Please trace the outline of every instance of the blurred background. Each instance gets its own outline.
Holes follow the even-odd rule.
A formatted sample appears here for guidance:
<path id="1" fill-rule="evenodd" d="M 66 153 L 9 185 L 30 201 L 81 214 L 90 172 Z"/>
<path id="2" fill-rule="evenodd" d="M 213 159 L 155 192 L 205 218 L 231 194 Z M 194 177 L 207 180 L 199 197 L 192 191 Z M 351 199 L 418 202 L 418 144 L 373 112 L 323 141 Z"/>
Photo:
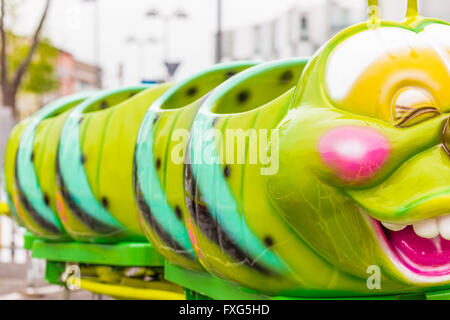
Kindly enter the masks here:
<path id="1" fill-rule="evenodd" d="M 149 83 L 180 79 L 218 62 L 234 60 L 271 60 L 295 56 L 310 56 L 325 42 L 336 33 L 347 26 L 365 20 L 367 16 L 367 0 L 121 0 L 0 0 L 1 5 L 0 40 L 0 74 L 1 78 L 0 103 L 0 167 L 3 162 L 3 150 L 9 132 L 14 124 L 56 98 L 85 90 L 113 87 L 144 82 Z M 28 290 L 19 295 L 15 291 L 38 286 L 35 279 L 42 279 L 42 262 L 32 260 L 23 249 L 23 230 L 0 213 L 0 298 L 36 296 Z M 424 15 L 450 20 L 450 0 L 419 0 L 420 12 Z M 380 0 L 382 18 L 401 20 L 406 10 L 406 0 Z M 2 181 L 0 176 L 0 203 L 4 202 L 5 196 L 1 190 Z M 46 287 L 44 295 L 51 295 L 52 291 Z"/>

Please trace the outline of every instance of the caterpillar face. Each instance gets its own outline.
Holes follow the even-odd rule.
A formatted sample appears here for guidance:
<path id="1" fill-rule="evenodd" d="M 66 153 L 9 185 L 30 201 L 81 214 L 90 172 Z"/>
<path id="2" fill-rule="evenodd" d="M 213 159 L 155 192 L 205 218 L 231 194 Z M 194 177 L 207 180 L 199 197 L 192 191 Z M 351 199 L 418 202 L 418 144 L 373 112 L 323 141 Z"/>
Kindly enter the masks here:
<path id="1" fill-rule="evenodd" d="M 285 217 L 308 243 L 331 263 L 336 263 L 339 269 L 361 278 L 367 276 L 366 269 L 371 265 L 379 265 L 388 284 L 393 282 L 425 285 L 448 284 L 450 280 L 450 230 L 449 219 L 450 161 L 448 149 L 448 123 L 450 108 L 450 25 L 427 20 L 421 20 L 410 25 L 381 22 L 379 27 L 355 26 L 339 34 L 318 53 L 305 71 L 291 110 L 280 128 L 280 171 L 267 179 L 271 196 L 282 209 Z"/>

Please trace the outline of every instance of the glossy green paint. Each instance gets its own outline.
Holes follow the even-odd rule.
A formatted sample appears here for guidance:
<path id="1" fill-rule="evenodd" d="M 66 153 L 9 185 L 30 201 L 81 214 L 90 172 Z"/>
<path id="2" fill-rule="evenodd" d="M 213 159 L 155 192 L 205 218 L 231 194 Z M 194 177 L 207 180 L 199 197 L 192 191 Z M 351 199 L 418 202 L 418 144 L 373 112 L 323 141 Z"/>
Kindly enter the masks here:
<path id="1" fill-rule="evenodd" d="M 398 267 L 381 245 L 369 217 L 359 211 L 358 205 L 366 210 L 375 218 L 390 222 L 410 223 L 448 212 L 448 198 L 446 189 L 449 160 L 441 148 L 442 129 L 450 110 L 446 104 L 441 105 L 442 115 L 408 128 L 401 128 L 386 120 L 364 114 L 331 100 L 325 85 L 325 67 L 332 52 L 340 43 L 364 30 L 387 27 L 404 29 L 418 34 L 425 26 L 435 23 L 448 25 L 441 21 L 419 18 L 400 23 L 379 20 L 377 24 L 365 23 L 350 28 L 338 34 L 318 51 L 306 67 L 295 89 L 283 96 L 267 98 L 269 103 L 251 105 L 251 97 L 266 98 L 263 93 L 275 86 L 268 81 L 260 81 L 257 95 L 252 92 L 243 78 L 245 72 L 231 79 L 205 101 L 194 122 L 193 128 L 205 132 L 214 126 L 222 135 L 213 143 L 191 145 L 191 157 L 203 163 L 194 167 L 194 178 L 201 195 L 200 201 L 204 202 L 215 219 L 253 259 L 251 273 L 245 273 L 245 260 L 238 261 L 222 256 L 226 249 L 222 246 L 219 254 L 207 244 L 203 231 L 193 224 L 199 257 L 209 272 L 265 293 L 295 296 L 345 296 L 394 294 L 404 292 L 412 292 L 440 289 L 448 287 L 448 280 L 414 280 Z M 346 126 L 371 128 L 382 134 L 390 143 L 390 153 L 388 161 L 372 179 L 363 183 L 343 181 L 323 163 L 318 148 L 320 138 L 332 129 Z M 279 170 L 273 175 L 262 176 L 246 159 L 245 164 L 226 163 L 222 166 L 205 164 L 205 159 L 218 158 L 223 161 L 228 156 L 239 151 L 240 146 L 227 147 L 226 129 L 277 128 L 279 135 L 270 142 L 279 146 Z M 369 266 L 378 266 L 381 271 L 381 289 L 371 290 L 367 284 Z M 262 275 L 254 265 L 261 263 L 276 269 L 280 259 L 288 270 L 277 274 Z M 236 97 L 245 90 L 249 106 L 235 107 Z M 254 241 L 254 236 L 268 248 L 263 252 Z M 272 251 L 278 259 L 264 259 Z M 422 175 L 428 178 L 423 184 L 417 182 Z M 255 82 L 263 75 L 253 74 Z M 259 71 L 258 66 L 246 72 Z M 361 97 L 368 93 L 360 91 Z M 225 102 L 220 103 L 220 94 Z M 244 143 L 251 144 L 251 138 Z"/>
<path id="2" fill-rule="evenodd" d="M 187 212 L 183 183 L 183 162 L 187 141 L 194 117 L 206 95 L 227 79 L 240 72 L 254 65 L 254 62 L 231 62 L 217 65 L 191 77 L 175 85 L 162 95 L 149 109 L 141 125 L 136 151 L 136 169 L 135 188 L 140 190 L 148 207 L 140 210 L 142 225 L 149 239 L 160 251 L 163 256 L 170 261 L 190 269 L 202 270 L 192 247 L 184 222 Z"/>
<path id="3" fill-rule="evenodd" d="M 141 241 L 145 239 L 139 225 L 136 214 L 136 206 L 132 193 L 132 175 L 133 149 L 138 131 L 139 125 L 150 103 L 160 96 L 170 85 L 163 85 L 153 87 L 139 86 L 107 91 L 87 101 L 73 110 L 66 122 L 60 143 L 59 158 L 62 178 L 68 191 L 76 206 L 86 213 L 83 215 L 77 214 L 64 197 L 60 185 L 59 198 L 62 200 L 60 214 L 68 232 L 74 238 L 85 241 L 104 242 L 114 242 L 125 239 Z"/>
<path id="4" fill-rule="evenodd" d="M 448 105 L 442 105 L 442 115 L 408 128 L 401 128 L 386 120 L 349 111 L 349 107 L 332 101 L 325 87 L 325 68 L 329 55 L 342 41 L 371 28 L 370 24 L 364 23 L 349 28 L 338 34 L 317 53 L 309 64 L 300 80 L 288 115 L 279 126 L 280 140 L 280 171 L 266 179 L 270 195 L 284 217 L 309 246 L 325 260 L 336 266 L 336 274 L 327 284 L 328 294 L 340 295 L 344 289 L 353 291 L 352 295 L 406 292 L 415 292 L 420 285 L 425 291 L 449 287 L 449 281 L 413 281 L 403 273 L 382 248 L 367 217 L 359 211 L 358 206 L 366 210 L 373 218 L 394 223 L 411 223 L 448 212 L 448 197 L 441 186 L 448 185 L 448 170 L 449 160 L 440 147 L 442 128 L 448 117 Z M 323 164 L 317 149 L 320 138 L 332 129 L 346 126 L 371 128 L 382 134 L 389 141 L 391 153 L 387 162 L 374 178 L 363 183 L 352 184 L 341 180 Z M 435 23 L 449 25 L 444 22 L 431 19 L 419 18 L 414 21 L 408 20 L 404 23 L 379 21 L 379 28 L 388 27 L 402 28 L 417 33 L 425 26 Z M 381 290 L 368 290 L 365 280 L 368 276 L 367 267 L 375 264 L 381 268 Z M 346 282 L 339 284 L 333 280 L 345 274 L 354 278 L 354 283 Z"/>
<path id="5" fill-rule="evenodd" d="M 69 110 L 94 93 L 83 93 L 62 98 L 44 107 L 27 120 L 17 126 L 11 134 L 6 157 L 8 164 L 4 164 L 7 175 L 7 189 L 8 197 L 15 200 L 10 201 L 14 211 L 21 222 L 38 236 L 51 240 L 64 240 L 68 238 L 56 213 L 56 208 L 54 199 L 55 189 L 55 173 L 54 169 L 56 152 L 56 144 L 58 140 L 63 122 L 59 121 L 59 127 L 57 119 L 64 119 Z M 19 190 L 21 190 L 23 197 L 19 196 Z M 42 175 L 43 170 L 49 174 Z M 25 198 L 27 202 L 25 206 L 23 202 Z M 50 230 L 44 225 L 51 226 Z M 13 173 L 17 172 L 15 179 Z M 29 214 L 32 209 L 34 214 Z M 26 122 L 26 126 L 21 125 Z"/>
<path id="6" fill-rule="evenodd" d="M 268 294 L 278 294 L 298 296 L 314 296 L 367 294 L 366 280 L 357 278 L 350 274 L 340 272 L 336 265 L 328 261 L 311 247 L 307 240 L 298 234 L 297 230 L 291 227 L 291 221 L 283 219 L 283 208 L 277 207 L 267 187 L 266 176 L 261 174 L 261 169 L 265 167 L 259 159 L 256 163 L 250 164 L 249 146 L 253 144 L 265 151 L 265 146 L 257 145 L 261 141 L 250 134 L 244 145 L 230 143 L 234 150 L 227 148 L 226 129 L 255 129 L 258 135 L 265 128 L 269 140 L 272 132 L 287 115 L 294 95 L 296 79 L 300 77 L 306 64 L 307 59 L 294 59 L 260 65 L 239 74 L 220 87 L 204 102 L 194 122 L 193 129 L 195 135 L 191 137 L 191 159 L 195 178 L 201 199 L 210 210 L 216 214 L 215 218 L 219 224 L 242 250 L 249 254 L 249 263 L 230 258 L 223 245 L 215 246 L 198 226 L 193 216 L 188 226 L 192 231 L 196 240 L 197 253 L 202 263 L 209 272 Z M 196 147 L 196 137 L 200 137 L 208 130 L 217 116 L 219 120 L 213 126 L 223 134 L 213 145 L 217 155 L 224 163 L 220 165 L 207 165 L 205 159 L 211 149 L 207 144 Z M 254 103 L 250 100 L 242 113 L 235 98 L 243 89 L 254 88 L 258 91 L 258 98 Z M 245 157 L 240 164 L 237 158 L 226 164 L 227 155 L 233 152 L 235 156 L 240 154 Z M 268 275 L 255 269 L 255 263 L 261 263 L 271 271 Z M 294 74 L 292 83 L 282 81 L 285 71 L 290 71 Z M 361 228 L 361 232 L 369 232 L 369 228 L 356 222 L 355 228 Z M 280 168 L 292 168 L 292 164 L 280 163 Z M 341 291 L 330 291 L 330 284 Z M 228 169 L 228 177 L 223 173 L 226 165 Z M 234 111 L 228 115 L 223 108 Z M 230 106 L 230 101 L 234 101 L 234 106 Z M 390 288 L 400 290 L 400 286 Z M 368 249 L 363 247 L 361 251 Z"/>
<path id="7" fill-rule="evenodd" d="M 239 62 L 218 65 L 174 85 L 142 86 L 102 92 L 69 112 L 45 121 L 36 131 L 37 176 L 45 190 L 55 188 L 55 181 L 60 181 L 55 200 L 50 199 L 51 208 L 57 212 L 65 229 L 75 239 L 93 242 L 143 241 L 144 234 L 166 260 L 194 272 L 207 272 L 237 284 L 256 294 L 287 297 L 360 297 L 404 294 L 422 296 L 433 290 L 445 292 L 449 286 L 449 280 L 418 280 L 404 270 L 380 242 L 375 219 L 393 223 L 410 223 L 447 213 L 449 202 L 449 157 L 444 152 L 442 131 L 450 110 L 445 80 L 435 91 L 441 93 L 438 115 L 404 128 L 394 122 L 390 102 L 370 110 L 378 102 L 368 99 L 384 92 L 357 83 L 352 87 L 357 95 L 351 99 L 334 99 L 327 84 L 327 67 L 338 47 L 368 30 L 405 30 L 413 35 L 419 34 L 429 25 L 449 25 L 445 22 L 418 17 L 410 7 L 407 19 L 402 23 L 380 20 L 375 11 L 367 22 L 353 26 L 337 34 L 310 59 L 289 59 L 266 63 Z M 364 128 L 383 136 L 390 146 L 386 163 L 369 179 L 347 181 L 324 163 L 319 146 L 321 139 L 332 130 L 341 127 Z M 17 202 L 16 211 L 29 230 L 43 237 L 50 238 L 22 208 L 14 181 L 14 164 L 21 137 L 32 122 L 32 118 L 19 124 L 11 135 L 6 157 L 5 172 L 8 194 Z M 411 51 L 405 61 L 393 59 L 377 66 L 373 83 L 383 77 L 386 66 L 400 67 L 419 55 Z M 381 289 L 370 289 L 367 283 L 369 266 L 379 266 Z M 56 174 L 47 176 L 44 158 L 47 153 L 56 160 Z M 51 135 L 52 130 L 62 130 L 61 139 L 54 137 L 47 142 L 43 137 Z M 441 71 L 432 69 L 438 79 L 444 79 Z M 83 210 L 81 215 L 70 208 L 74 205 Z M 401 85 L 418 85 L 410 81 Z M 428 68 L 418 63 L 415 68 Z M 397 58 L 396 52 L 386 56 Z"/>
<path id="8" fill-rule="evenodd" d="M 258 187 L 264 185 L 264 181 L 260 179 L 259 171 L 262 167 L 260 162 L 250 164 L 249 146 L 259 141 L 250 134 L 241 145 L 230 142 L 231 150 L 227 143 L 227 130 L 252 129 L 259 135 L 259 129 L 272 129 L 288 110 L 296 80 L 300 75 L 308 59 L 292 59 L 262 64 L 241 73 L 220 86 L 203 104 L 195 119 L 190 144 L 190 157 L 194 179 L 198 189 L 194 197 L 208 208 L 217 226 L 212 238 L 220 239 L 222 235 L 216 229 L 220 227 L 237 249 L 241 249 L 246 258 L 231 257 L 232 253 L 227 251 L 228 244 L 220 241 L 216 244 L 205 232 L 199 224 L 205 224 L 194 215 L 190 216 L 190 227 L 198 246 L 198 255 L 208 271 L 251 287 L 258 283 L 263 284 L 271 292 L 291 288 L 287 266 L 273 250 L 264 244 L 264 239 L 268 236 L 272 237 L 273 233 L 255 234 L 259 224 L 275 226 L 263 213 L 272 213 L 271 206 L 258 191 Z M 219 138 L 204 140 L 212 128 L 216 130 Z M 262 264 L 263 272 L 256 270 L 254 263 Z M 248 217 L 256 214 L 256 219 L 249 224 Z M 228 177 L 224 177 L 225 165 L 228 169 Z M 236 158 L 226 159 L 233 152 Z M 243 95 L 249 97 L 242 102 Z M 289 73 L 289 77 L 284 76 Z"/>

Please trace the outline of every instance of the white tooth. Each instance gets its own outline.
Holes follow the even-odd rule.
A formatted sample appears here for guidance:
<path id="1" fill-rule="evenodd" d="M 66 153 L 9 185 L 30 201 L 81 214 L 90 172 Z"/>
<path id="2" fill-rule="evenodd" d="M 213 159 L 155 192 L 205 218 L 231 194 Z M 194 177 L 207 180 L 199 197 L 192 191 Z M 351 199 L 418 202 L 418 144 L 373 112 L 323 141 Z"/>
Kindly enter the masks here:
<path id="1" fill-rule="evenodd" d="M 422 237 L 425 238 L 433 238 L 439 235 L 439 230 L 438 226 L 437 219 L 433 218 L 429 219 L 418 222 L 414 224 L 413 225 L 414 230 L 417 235 Z"/>
<path id="2" fill-rule="evenodd" d="M 383 226 L 392 231 L 399 231 L 404 229 L 408 225 L 394 224 L 393 224 L 385 222 L 380 222 L 384 225 Z"/>
<path id="3" fill-rule="evenodd" d="M 442 216 L 438 218 L 438 223 L 439 231 L 442 237 L 447 240 L 450 240 L 450 214 L 448 215 Z"/>

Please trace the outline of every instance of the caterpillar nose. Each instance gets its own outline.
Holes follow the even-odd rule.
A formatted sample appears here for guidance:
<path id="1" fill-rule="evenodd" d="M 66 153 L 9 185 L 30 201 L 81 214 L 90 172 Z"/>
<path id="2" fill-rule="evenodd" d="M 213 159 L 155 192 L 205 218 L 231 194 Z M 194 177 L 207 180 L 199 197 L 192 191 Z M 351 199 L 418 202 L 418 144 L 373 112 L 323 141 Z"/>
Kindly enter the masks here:
<path id="1" fill-rule="evenodd" d="M 448 156 L 450 156 L 450 118 L 447 118 L 442 131 L 442 146 L 443 150 L 447 153 Z"/>

